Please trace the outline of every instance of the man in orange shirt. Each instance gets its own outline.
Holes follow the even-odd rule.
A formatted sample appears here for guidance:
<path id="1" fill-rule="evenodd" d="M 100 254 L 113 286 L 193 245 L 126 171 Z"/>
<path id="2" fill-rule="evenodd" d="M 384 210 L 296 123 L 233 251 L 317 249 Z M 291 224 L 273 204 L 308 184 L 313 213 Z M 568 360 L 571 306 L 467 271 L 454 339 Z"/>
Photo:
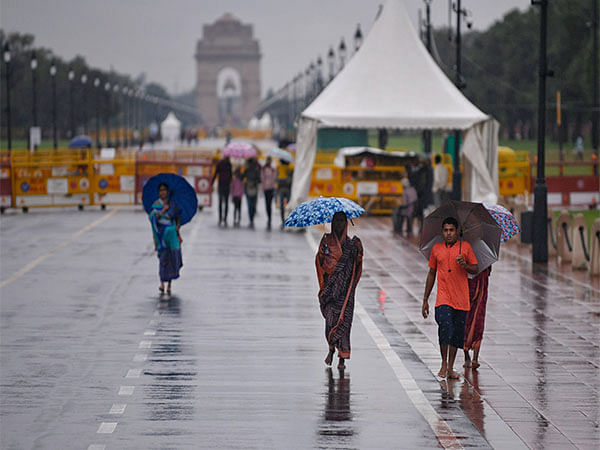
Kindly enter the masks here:
<path id="1" fill-rule="evenodd" d="M 429 314 L 429 305 L 428 300 L 436 280 L 437 275 L 438 285 L 435 309 L 435 319 L 438 325 L 438 334 L 442 360 L 442 364 L 438 376 L 453 379 L 459 379 L 458 375 L 453 369 L 457 349 L 463 347 L 466 315 L 470 308 L 468 281 L 467 274 L 476 274 L 478 270 L 478 263 L 470 244 L 465 241 L 458 242 L 458 221 L 452 217 L 447 217 L 442 224 L 442 233 L 444 241 L 435 244 L 431 252 L 429 262 L 429 272 L 427 277 L 422 308 L 422 317 L 427 318 Z"/>

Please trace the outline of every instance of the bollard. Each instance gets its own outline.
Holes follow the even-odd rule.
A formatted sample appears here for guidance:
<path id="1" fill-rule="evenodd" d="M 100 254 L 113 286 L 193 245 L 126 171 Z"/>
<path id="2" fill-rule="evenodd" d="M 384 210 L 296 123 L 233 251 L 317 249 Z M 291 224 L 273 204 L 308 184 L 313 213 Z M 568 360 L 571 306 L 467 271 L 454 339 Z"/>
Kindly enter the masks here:
<path id="1" fill-rule="evenodd" d="M 552 257 L 556 256 L 557 252 L 557 246 L 555 234 L 556 224 L 554 213 L 551 210 L 550 213 L 547 220 L 548 220 L 548 257 Z"/>
<path id="2" fill-rule="evenodd" d="M 572 247 L 570 241 L 569 233 L 571 218 L 566 210 L 562 210 L 557 221 L 557 249 L 558 261 L 560 264 L 572 262 Z"/>
<path id="3" fill-rule="evenodd" d="M 587 249 L 587 224 L 582 213 L 578 213 L 574 218 L 572 230 L 572 267 L 576 270 L 587 270 L 588 268 L 589 255 Z"/>
<path id="4" fill-rule="evenodd" d="M 590 274 L 593 276 L 600 276 L 600 218 L 596 218 L 592 226 L 590 238 Z"/>

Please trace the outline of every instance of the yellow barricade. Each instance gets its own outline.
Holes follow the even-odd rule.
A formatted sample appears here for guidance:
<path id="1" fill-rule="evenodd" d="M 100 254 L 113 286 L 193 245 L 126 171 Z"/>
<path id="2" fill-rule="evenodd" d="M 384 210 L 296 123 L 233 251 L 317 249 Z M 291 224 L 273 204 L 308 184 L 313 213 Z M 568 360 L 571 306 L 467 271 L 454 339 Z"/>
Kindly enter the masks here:
<path id="1" fill-rule="evenodd" d="M 129 204 L 133 204 L 135 199 L 135 169 L 136 151 L 129 149 L 101 149 L 103 150 L 92 151 L 92 157 L 91 164 L 93 167 L 93 175 L 91 183 L 91 193 L 93 197 L 93 204 L 99 204 L 103 209 L 106 205 Z"/>

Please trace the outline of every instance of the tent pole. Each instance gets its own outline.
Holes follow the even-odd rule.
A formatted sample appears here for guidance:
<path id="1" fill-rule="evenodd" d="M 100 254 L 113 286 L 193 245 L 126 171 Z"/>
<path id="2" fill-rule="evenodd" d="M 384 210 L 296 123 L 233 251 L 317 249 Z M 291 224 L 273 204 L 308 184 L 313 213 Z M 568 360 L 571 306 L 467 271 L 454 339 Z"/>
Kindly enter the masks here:
<path id="1" fill-rule="evenodd" d="M 455 146 L 452 183 L 453 188 L 452 195 L 453 200 L 460 201 L 462 197 L 462 179 L 460 169 L 460 130 L 455 130 L 454 135 L 454 146 Z M 457 0 L 456 7 L 457 22 L 456 35 L 456 87 L 461 91 L 463 86 L 461 78 L 461 33 L 460 29 L 461 21 L 461 16 L 463 12 L 461 8 L 461 0 Z"/>

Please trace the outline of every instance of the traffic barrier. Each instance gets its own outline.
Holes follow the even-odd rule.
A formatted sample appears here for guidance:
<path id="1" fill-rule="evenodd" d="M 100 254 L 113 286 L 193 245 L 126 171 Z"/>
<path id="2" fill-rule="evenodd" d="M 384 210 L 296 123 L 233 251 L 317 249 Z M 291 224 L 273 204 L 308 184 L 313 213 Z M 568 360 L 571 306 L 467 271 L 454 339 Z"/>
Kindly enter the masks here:
<path id="1" fill-rule="evenodd" d="M 590 236 L 590 273 L 592 276 L 596 276 L 600 275 L 600 218 L 597 218 L 593 223 Z"/>
<path id="2" fill-rule="evenodd" d="M 174 173 L 184 177 L 194 188 L 197 194 L 199 209 L 211 206 L 212 202 L 212 187 L 211 183 L 213 162 L 212 152 L 203 152 L 188 150 L 175 151 L 152 150 L 150 151 L 138 152 L 135 163 L 135 203 L 140 204 L 144 185 L 147 180 L 158 173 Z"/>
<path id="3" fill-rule="evenodd" d="M 551 210 L 547 220 L 548 226 L 548 257 L 556 256 L 557 252 L 557 244 L 554 231 L 556 226 L 556 221 L 554 215 Z"/>
<path id="4" fill-rule="evenodd" d="M 93 174 L 90 188 L 93 195 L 93 204 L 99 204 L 103 210 L 106 205 L 110 205 L 133 204 L 135 193 L 135 164 L 136 150 L 106 148 L 92 153 Z"/>
<path id="5" fill-rule="evenodd" d="M 569 237 L 571 218 L 566 210 L 562 210 L 557 221 L 557 252 L 559 263 L 568 263 L 572 261 L 572 246 Z"/>
<path id="6" fill-rule="evenodd" d="M 583 215 L 580 213 L 574 216 L 572 231 L 572 241 L 573 245 L 572 258 L 572 267 L 576 270 L 588 270 L 589 255 L 586 242 L 587 240 L 587 224 Z"/>
<path id="7" fill-rule="evenodd" d="M 12 206 L 12 193 L 11 172 L 10 153 L 7 151 L 2 151 L 0 154 L 0 213 L 4 213 L 5 209 L 6 209 Z"/>

